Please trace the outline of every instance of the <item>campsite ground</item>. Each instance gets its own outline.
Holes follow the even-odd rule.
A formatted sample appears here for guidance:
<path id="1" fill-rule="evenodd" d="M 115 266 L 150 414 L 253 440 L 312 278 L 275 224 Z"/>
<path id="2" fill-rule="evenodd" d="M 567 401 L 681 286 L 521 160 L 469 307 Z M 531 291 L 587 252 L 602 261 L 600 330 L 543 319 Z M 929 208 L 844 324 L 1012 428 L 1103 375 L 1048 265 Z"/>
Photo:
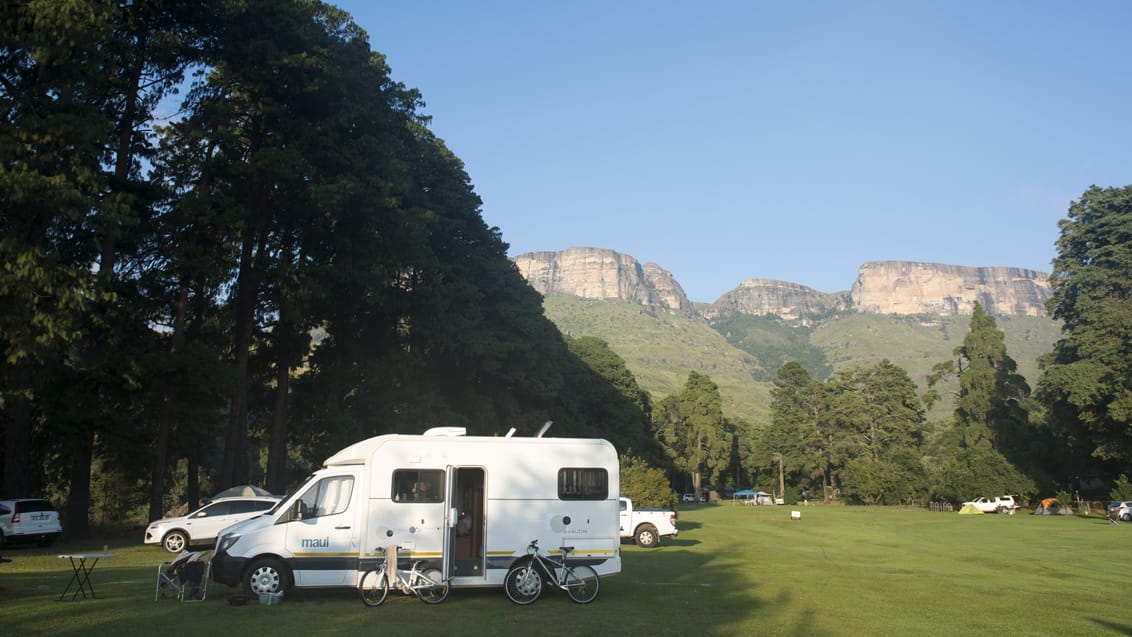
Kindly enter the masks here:
<path id="1" fill-rule="evenodd" d="M 438 607 L 395 595 L 380 608 L 365 608 L 351 590 L 290 592 L 279 606 L 228 606 L 223 585 L 214 587 L 205 603 L 153 602 L 154 569 L 168 554 L 131 540 L 99 539 L 47 548 L 8 549 L 12 563 L 0 564 L 0 614 L 6 635 L 89 635 L 103 630 L 117 637 L 133 635 L 353 634 L 374 633 L 469 635 L 694 634 L 717 635 L 951 635 L 960 634 L 1107 635 L 1132 633 L 1132 622 L 1125 611 L 1129 581 L 1126 564 L 1132 524 L 1112 525 L 1102 516 L 969 516 L 890 507 L 754 507 L 710 504 L 685 506 L 680 512 L 680 535 L 649 551 L 625 543 L 623 574 L 603 580 L 598 600 L 587 606 L 573 605 L 563 594 L 549 593 L 530 607 L 513 606 L 499 589 L 455 591 Z M 55 554 L 100 547 L 109 541 L 114 558 L 99 563 L 93 577 L 98 599 L 73 602 L 55 602 L 70 574 L 68 565 Z M 790 510 L 801 510 L 801 520 L 790 520 Z"/>

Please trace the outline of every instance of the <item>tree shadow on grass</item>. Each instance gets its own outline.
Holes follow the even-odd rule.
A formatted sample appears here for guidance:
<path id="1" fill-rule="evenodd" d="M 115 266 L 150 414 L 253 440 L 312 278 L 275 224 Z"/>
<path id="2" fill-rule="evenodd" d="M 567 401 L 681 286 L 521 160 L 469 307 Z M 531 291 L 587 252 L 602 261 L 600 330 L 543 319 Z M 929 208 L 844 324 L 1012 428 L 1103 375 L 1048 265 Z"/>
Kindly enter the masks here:
<path id="1" fill-rule="evenodd" d="M 683 547 L 701 543 L 695 539 L 673 540 L 666 539 L 668 550 L 640 551 L 623 553 L 622 573 L 603 585 L 602 594 L 608 602 L 619 604 L 628 621 L 624 625 L 655 626 L 671 634 L 740 635 L 751 634 L 752 624 L 760 624 L 777 634 L 820 637 L 826 633 L 814 624 L 817 613 L 804 612 L 796 618 L 797 606 L 790 591 L 772 592 L 765 586 L 757 570 L 748 562 L 718 559 L 717 555 Z"/>
<path id="2" fill-rule="evenodd" d="M 1088 620 L 1115 632 L 1124 635 L 1132 635 L 1132 625 L 1125 624 L 1121 624 L 1097 618 L 1088 618 Z"/>

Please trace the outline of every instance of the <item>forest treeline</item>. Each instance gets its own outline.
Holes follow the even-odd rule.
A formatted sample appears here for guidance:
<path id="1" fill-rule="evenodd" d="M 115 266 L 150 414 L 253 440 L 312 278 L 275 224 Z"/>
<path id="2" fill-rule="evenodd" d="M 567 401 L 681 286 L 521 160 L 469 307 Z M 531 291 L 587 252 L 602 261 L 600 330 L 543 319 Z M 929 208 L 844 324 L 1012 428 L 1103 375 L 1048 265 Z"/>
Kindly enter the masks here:
<path id="1" fill-rule="evenodd" d="M 82 535 L 92 522 L 154 519 L 174 504 L 193 503 L 226 486 L 252 482 L 282 494 L 333 452 L 367 436 L 456 424 L 475 434 L 531 433 L 552 419 L 555 435 L 600 436 L 613 441 L 633 472 L 666 472 L 670 486 L 761 482 L 783 470 L 794 489 L 816 489 L 866 503 L 972 496 L 972 484 L 939 481 L 984 470 L 995 490 L 1039 489 L 1097 468 L 1112 475 L 1132 460 L 1129 300 L 1130 189 L 1089 189 L 1062 223 L 1051 310 L 1067 327 L 1035 392 L 1017 379 L 990 316 L 975 314 L 969 342 L 936 372 L 959 379 L 958 396 L 916 396 L 906 372 L 890 364 L 842 370 L 817 383 L 795 362 L 776 373 L 772 423 L 726 420 L 712 379 L 693 371 L 683 392 L 653 403 L 615 353 L 600 339 L 562 336 L 542 312 L 541 298 L 510 263 L 500 231 L 484 224 L 480 201 L 461 161 L 430 131 L 421 94 L 392 79 L 386 62 L 345 12 L 312 0 L 64 0 L 12 3 L 0 17 L 0 392 L 3 496 L 44 495 L 64 504 L 67 532 Z M 923 399 L 956 401 L 954 423 L 924 423 Z"/>
<path id="2" fill-rule="evenodd" d="M 922 396 L 906 370 L 888 361 L 839 367 L 824 381 L 815 380 L 804 364 L 792 360 L 779 367 L 773 380 L 770 423 L 748 423 L 723 416 L 718 388 L 705 375 L 692 371 L 682 392 L 661 401 L 653 416 L 655 431 L 672 464 L 698 493 L 703 484 L 749 486 L 786 493 L 788 499 L 825 499 L 870 504 L 903 504 L 936 501 L 956 503 L 983 495 L 1056 496 L 1066 504 L 1078 497 L 1132 499 L 1132 333 L 1132 187 L 1110 188 L 1091 187 L 1069 205 L 1067 218 L 1061 220 L 1050 282 L 1053 293 L 1046 309 L 1063 324 L 1062 338 L 1040 359 L 1041 377 L 1033 389 L 1020 374 L 994 318 L 976 302 L 966 335 L 949 360 L 939 361 L 928 378 L 928 389 Z M 940 400 L 953 414 L 945 420 L 929 423 L 924 413 Z"/>

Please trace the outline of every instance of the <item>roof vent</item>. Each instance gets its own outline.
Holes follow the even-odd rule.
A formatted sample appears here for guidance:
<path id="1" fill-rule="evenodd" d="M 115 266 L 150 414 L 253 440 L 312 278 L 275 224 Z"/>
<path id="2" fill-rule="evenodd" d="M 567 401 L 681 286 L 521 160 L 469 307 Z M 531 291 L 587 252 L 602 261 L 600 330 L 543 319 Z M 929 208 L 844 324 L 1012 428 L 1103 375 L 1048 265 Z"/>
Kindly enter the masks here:
<path id="1" fill-rule="evenodd" d="M 448 427 L 437 427 L 431 428 L 424 432 L 423 436 L 444 436 L 453 437 L 466 435 L 466 428 L 464 427 L 446 426 Z"/>

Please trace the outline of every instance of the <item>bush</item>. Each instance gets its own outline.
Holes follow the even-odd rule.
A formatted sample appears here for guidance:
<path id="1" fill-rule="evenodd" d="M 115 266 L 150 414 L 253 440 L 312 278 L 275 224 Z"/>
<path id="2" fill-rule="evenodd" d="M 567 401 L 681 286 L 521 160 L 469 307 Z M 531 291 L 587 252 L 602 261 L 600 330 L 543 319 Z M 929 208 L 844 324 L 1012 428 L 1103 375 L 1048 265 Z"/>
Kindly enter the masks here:
<path id="1" fill-rule="evenodd" d="M 623 456 L 620 460 L 620 478 L 621 494 L 633 501 L 634 507 L 650 507 L 673 508 L 676 503 L 676 497 L 664 473 L 661 469 L 653 467 L 643 460 L 629 456 Z"/>
<path id="2" fill-rule="evenodd" d="M 1127 475 L 1122 474 L 1114 481 L 1114 485 L 1108 496 L 1113 501 L 1123 501 L 1132 500 L 1132 484 Z"/>

